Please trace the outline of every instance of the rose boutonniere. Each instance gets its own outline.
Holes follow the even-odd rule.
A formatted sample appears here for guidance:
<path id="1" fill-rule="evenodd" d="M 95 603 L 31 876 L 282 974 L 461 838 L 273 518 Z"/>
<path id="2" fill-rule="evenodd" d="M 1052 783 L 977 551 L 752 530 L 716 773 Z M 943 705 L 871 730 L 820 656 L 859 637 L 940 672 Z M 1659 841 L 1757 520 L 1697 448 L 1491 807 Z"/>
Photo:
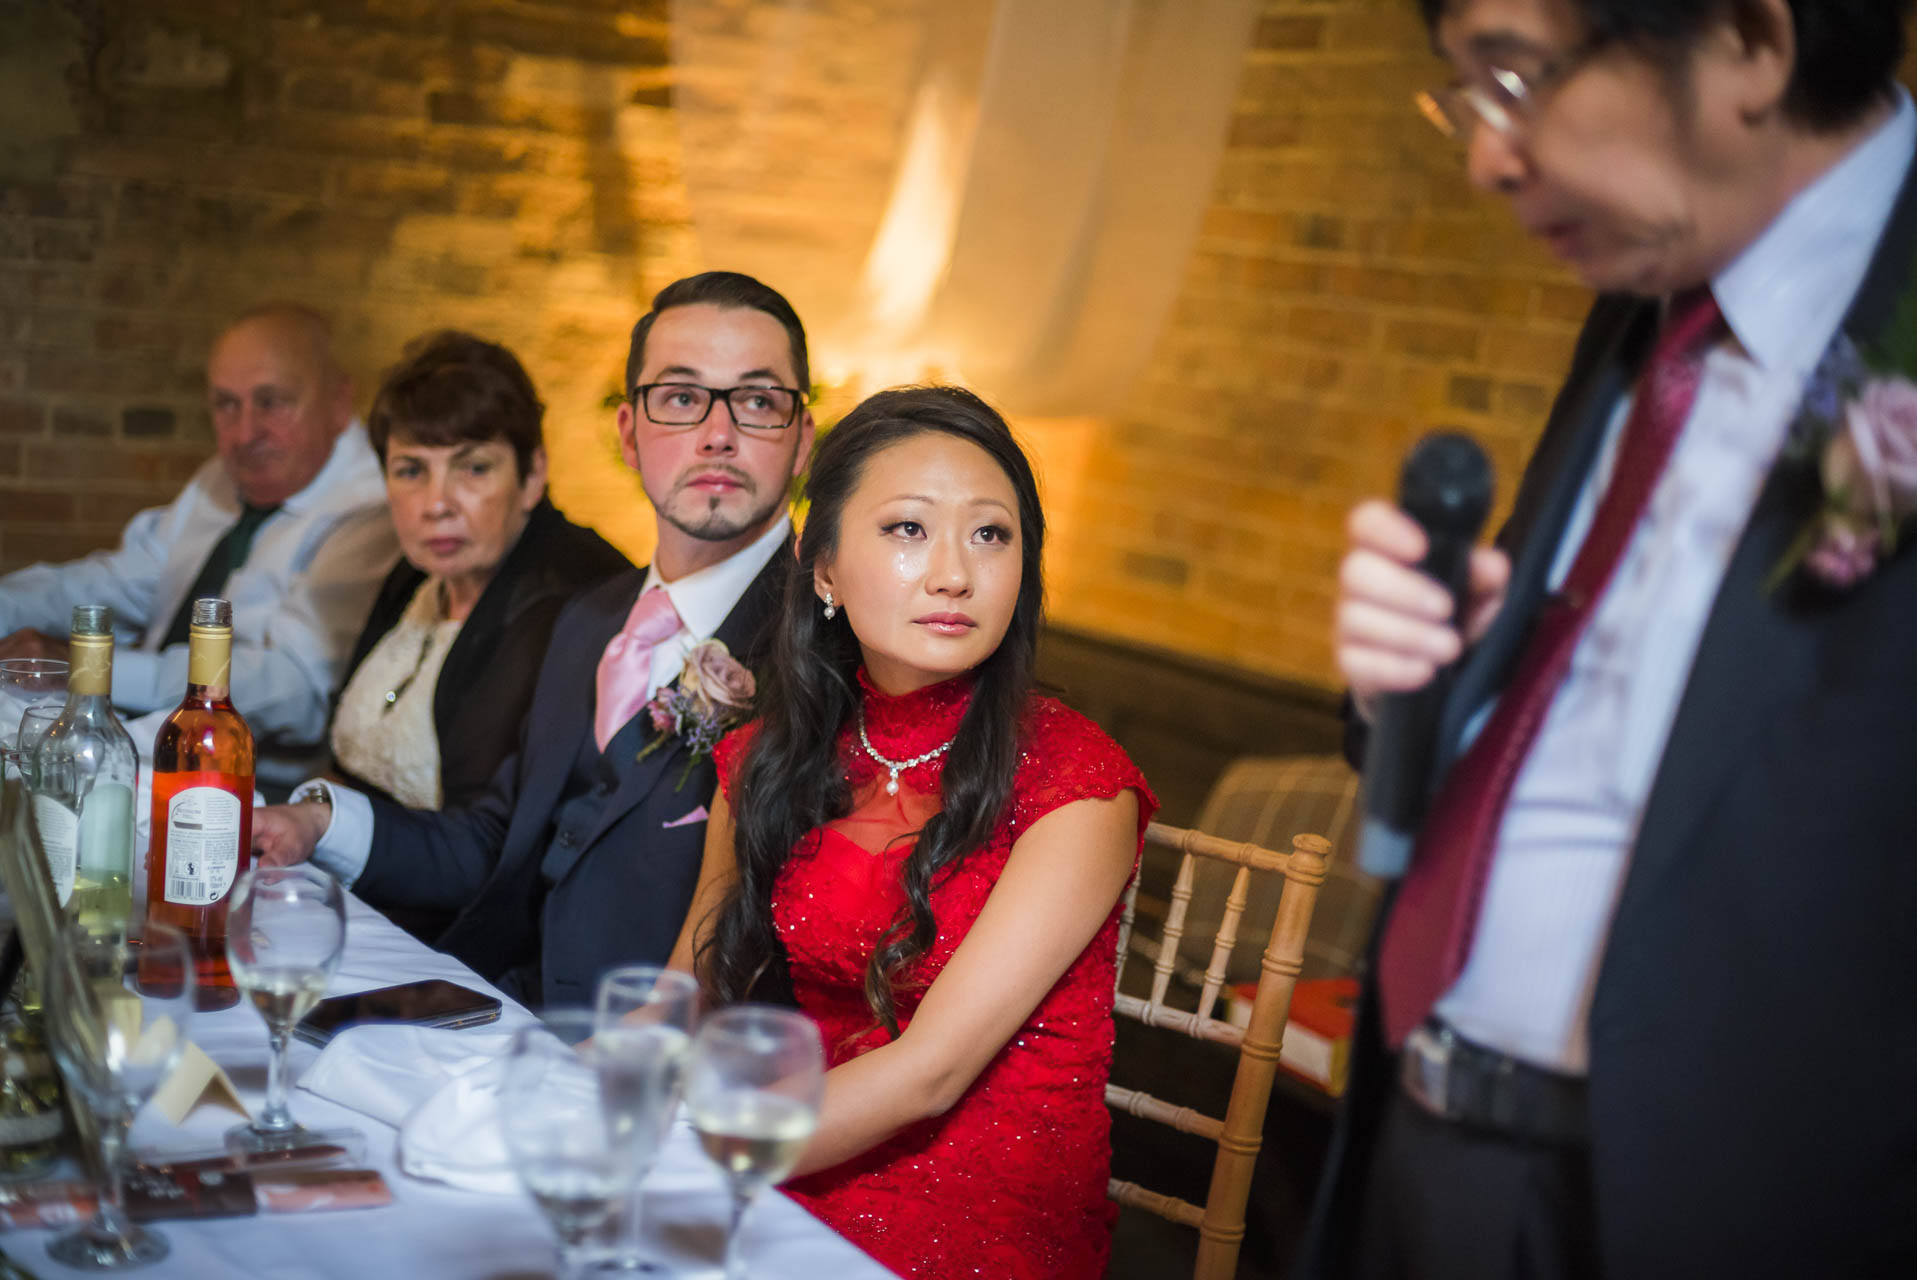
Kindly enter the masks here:
<path id="1" fill-rule="evenodd" d="M 748 717 L 757 682 L 749 670 L 731 656 L 725 643 L 712 638 L 696 644 L 687 655 L 678 680 L 660 689 L 645 706 L 655 733 L 635 758 L 641 762 L 672 738 L 678 738 L 687 749 L 687 759 L 674 790 L 682 788 L 694 764 L 710 756 L 725 732 Z"/>
<path id="2" fill-rule="evenodd" d="M 1917 509 L 1917 381 L 1917 300 L 1905 299 L 1883 349 L 1867 355 L 1841 333 L 1813 375 L 1801 414 L 1793 426 L 1785 457 L 1815 462 L 1823 496 L 1821 507 L 1796 537 L 1770 576 L 1766 588 L 1773 589 L 1800 568 L 1830 589 L 1845 590 L 1858 584 L 1895 550 L 1903 524 Z"/>

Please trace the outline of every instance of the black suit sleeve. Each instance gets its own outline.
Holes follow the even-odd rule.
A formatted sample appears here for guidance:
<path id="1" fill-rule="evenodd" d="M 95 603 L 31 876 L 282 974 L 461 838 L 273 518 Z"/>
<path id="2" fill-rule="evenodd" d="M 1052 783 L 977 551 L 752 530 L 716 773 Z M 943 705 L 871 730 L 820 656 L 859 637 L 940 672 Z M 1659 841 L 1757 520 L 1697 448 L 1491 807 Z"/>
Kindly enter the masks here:
<path id="1" fill-rule="evenodd" d="M 498 862 L 503 847 L 517 789 L 519 752 L 502 761 L 485 793 L 473 805 L 436 811 L 409 809 L 385 798 L 373 797 L 374 836 L 367 864 L 353 887 L 356 894 L 377 908 L 447 911 L 461 910 L 478 896 Z"/>

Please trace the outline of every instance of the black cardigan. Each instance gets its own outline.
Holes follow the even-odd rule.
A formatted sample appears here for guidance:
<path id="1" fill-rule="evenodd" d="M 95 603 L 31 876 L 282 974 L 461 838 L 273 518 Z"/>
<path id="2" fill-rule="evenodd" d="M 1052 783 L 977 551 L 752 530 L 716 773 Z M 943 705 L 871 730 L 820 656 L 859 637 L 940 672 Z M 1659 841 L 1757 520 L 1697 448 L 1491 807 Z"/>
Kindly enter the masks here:
<path id="1" fill-rule="evenodd" d="M 479 798 L 502 762 L 514 753 L 550 634 L 563 605 L 574 594 L 632 566 L 622 554 L 591 530 L 572 524 L 543 498 L 459 631 L 443 665 L 434 693 L 434 724 L 439 745 L 444 808 L 466 807 Z M 402 558 L 384 583 L 353 652 L 345 677 L 348 681 L 378 641 L 397 624 L 426 575 Z M 333 772 L 346 784 L 383 797 L 387 793 L 344 770 L 335 758 Z"/>

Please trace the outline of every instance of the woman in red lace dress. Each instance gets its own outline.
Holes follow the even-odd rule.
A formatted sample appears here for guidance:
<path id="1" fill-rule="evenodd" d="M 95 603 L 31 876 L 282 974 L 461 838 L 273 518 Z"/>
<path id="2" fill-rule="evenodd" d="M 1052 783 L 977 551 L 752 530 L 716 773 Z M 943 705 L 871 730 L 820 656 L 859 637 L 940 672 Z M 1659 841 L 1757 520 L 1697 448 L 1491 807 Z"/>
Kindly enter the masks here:
<path id="1" fill-rule="evenodd" d="M 697 965 L 716 1000 L 791 998 L 820 1024 L 830 1067 L 820 1125 L 787 1192 L 894 1271 L 906 1277 L 978 1276 L 1086 1280 L 1103 1275 L 1110 1246 L 1108 1078 L 1118 905 L 1155 800 L 1130 759 L 1091 722 L 1032 690 L 1044 525 L 1031 468 L 999 416 L 971 394 L 947 387 L 881 392 L 850 413 L 818 445 L 806 491 L 811 505 L 754 721 L 720 745 L 721 795 L 714 801 L 701 886 L 675 958 Z"/>

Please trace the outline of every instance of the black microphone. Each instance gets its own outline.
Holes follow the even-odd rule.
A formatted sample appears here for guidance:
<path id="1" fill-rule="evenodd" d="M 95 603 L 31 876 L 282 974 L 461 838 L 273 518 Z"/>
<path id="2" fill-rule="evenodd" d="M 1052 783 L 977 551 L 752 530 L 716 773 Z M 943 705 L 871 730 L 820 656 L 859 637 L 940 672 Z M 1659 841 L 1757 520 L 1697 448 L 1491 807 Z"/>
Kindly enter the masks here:
<path id="1" fill-rule="evenodd" d="M 1361 869 L 1374 876 L 1397 877 L 1405 873 L 1430 794 L 1437 730 L 1454 669 L 1448 664 L 1422 689 L 1383 696 L 1369 738 L 1364 771 L 1365 817 L 1357 855 Z M 1470 553 L 1488 515 L 1493 485 L 1490 465 L 1478 443 L 1462 433 L 1439 432 L 1422 439 L 1406 458 L 1400 477 L 1399 505 L 1424 529 L 1428 539 L 1428 554 L 1418 567 L 1452 592 L 1455 624 L 1462 630 L 1468 598 Z"/>

